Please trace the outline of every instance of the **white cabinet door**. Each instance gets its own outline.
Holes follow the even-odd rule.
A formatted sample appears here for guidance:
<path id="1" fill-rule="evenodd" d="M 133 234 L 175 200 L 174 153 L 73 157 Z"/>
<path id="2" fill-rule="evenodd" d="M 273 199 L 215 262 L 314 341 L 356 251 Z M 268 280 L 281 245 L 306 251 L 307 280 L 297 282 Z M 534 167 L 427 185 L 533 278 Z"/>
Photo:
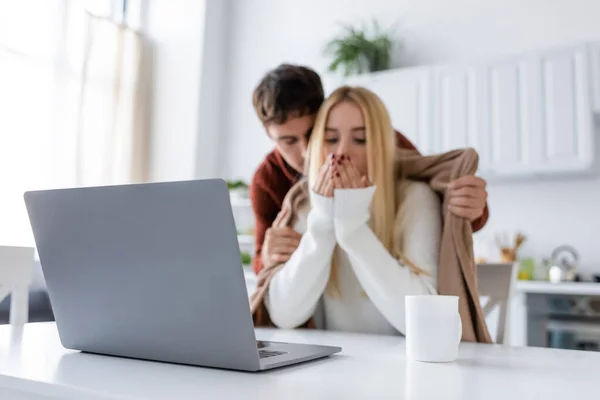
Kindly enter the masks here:
<path id="1" fill-rule="evenodd" d="M 540 56 L 534 67 L 541 82 L 540 105 L 533 110 L 531 118 L 538 118 L 543 129 L 543 139 L 538 147 L 530 150 L 539 161 L 536 170 L 541 173 L 555 173 L 586 170 L 591 167 L 594 154 L 594 124 L 591 99 L 592 87 L 590 76 L 590 60 L 585 45 L 546 52 Z"/>
<path id="2" fill-rule="evenodd" d="M 487 120 L 487 107 L 484 100 L 486 96 L 485 69 L 478 67 L 462 66 L 439 67 L 434 69 L 434 83 L 433 94 L 434 104 L 433 121 L 434 141 L 439 144 L 437 151 L 442 152 L 467 147 L 472 147 L 476 149 L 480 156 L 479 172 L 486 172 L 490 171 L 490 148 L 487 138 L 488 127 Z"/>
<path id="3" fill-rule="evenodd" d="M 592 88 L 593 110 L 598 113 L 600 110 L 600 42 L 588 43 L 588 54 L 591 60 L 590 67 L 590 78 L 592 82 Z"/>
<path id="4" fill-rule="evenodd" d="M 432 126 L 431 74 L 429 69 L 420 68 L 414 69 L 393 70 L 372 74 L 351 77 L 345 81 L 346 84 L 366 87 L 379 96 L 389 112 L 394 128 L 399 131 L 410 140 L 424 154 L 430 154 L 437 151 L 438 145 L 434 140 Z"/>
<path id="5" fill-rule="evenodd" d="M 531 174 L 535 163 L 531 158 L 530 150 L 535 147 L 541 133 L 532 121 L 529 115 L 533 112 L 529 94 L 532 87 L 532 77 L 528 74 L 527 62 L 517 59 L 490 64 L 486 69 L 485 81 L 486 85 L 485 96 L 482 101 L 485 106 L 488 120 L 487 125 L 486 140 L 488 147 L 487 155 L 489 159 L 490 169 L 490 176 L 514 176 Z"/>

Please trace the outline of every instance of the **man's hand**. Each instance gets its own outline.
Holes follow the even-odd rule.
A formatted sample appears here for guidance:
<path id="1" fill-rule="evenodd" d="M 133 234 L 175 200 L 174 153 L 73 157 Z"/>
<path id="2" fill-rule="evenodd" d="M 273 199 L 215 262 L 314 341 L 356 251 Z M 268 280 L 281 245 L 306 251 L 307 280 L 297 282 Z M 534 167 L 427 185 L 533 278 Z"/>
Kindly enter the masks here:
<path id="1" fill-rule="evenodd" d="M 448 198 L 449 210 L 454 214 L 460 217 L 465 218 L 472 222 L 482 216 L 485 208 L 488 195 L 486 189 L 487 184 L 485 180 L 474 176 L 465 176 L 450 182 L 446 195 Z"/>
<path id="2" fill-rule="evenodd" d="M 294 251 L 298 248 L 302 235 L 291 228 L 287 227 L 280 228 L 274 227 L 270 227 L 266 232 L 265 238 L 262 249 L 262 261 L 264 267 L 271 267 L 288 261 Z M 280 219 L 285 218 L 288 212 L 287 210 L 282 210 L 273 224 L 273 226 L 277 226 Z"/>

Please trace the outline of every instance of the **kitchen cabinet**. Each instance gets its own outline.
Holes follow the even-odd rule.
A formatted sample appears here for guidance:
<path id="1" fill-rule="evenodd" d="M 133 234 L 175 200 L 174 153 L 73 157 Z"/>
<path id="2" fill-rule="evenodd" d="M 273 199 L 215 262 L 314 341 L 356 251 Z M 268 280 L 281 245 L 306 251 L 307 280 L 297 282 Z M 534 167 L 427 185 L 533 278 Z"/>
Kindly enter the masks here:
<path id="1" fill-rule="evenodd" d="M 393 70 L 385 71 L 374 74 L 355 76 L 348 79 L 345 84 L 361 86 L 368 88 L 377 94 L 386 106 L 391 118 L 394 127 L 415 144 L 423 154 L 437 153 L 439 146 L 434 135 L 432 115 L 432 88 L 431 71 L 426 68 L 412 68 L 414 69 Z"/>
<path id="2" fill-rule="evenodd" d="M 345 83 L 367 87 L 379 95 L 389 110 L 393 125 L 415 143 L 422 153 L 428 154 L 464 147 L 474 147 L 480 155 L 480 174 L 488 179 L 501 178 L 515 178 L 569 174 L 587 174 L 595 171 L 595 156 L 596 152 L 594 111 L 600 109 L 600 43 L 588 43 L 579 45 L 535 51 L 491 60 L 442 66 L 431 66 L 387 71 L 348 78 Z"/>

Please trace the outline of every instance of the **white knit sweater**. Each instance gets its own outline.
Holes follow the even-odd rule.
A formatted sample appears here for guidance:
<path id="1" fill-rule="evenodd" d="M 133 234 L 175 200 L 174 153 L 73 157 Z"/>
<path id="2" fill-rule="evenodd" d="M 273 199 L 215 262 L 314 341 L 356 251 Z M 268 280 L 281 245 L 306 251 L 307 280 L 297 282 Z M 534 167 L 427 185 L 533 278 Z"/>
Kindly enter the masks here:
<path id="1" fill-rule="evenodd" d="M 417 276 L 391 256 L 367 224 L 370 216 L 369 208 L 376 187 L 360 189 L 336 189 L 333 198 L 327 198 L 311 192 L 311 210 L 301 210 L 295 229 L 303 235 L 300 245 L 287 263 L 274 277 L 270 284 L 265 303 L 273 323 L 282 328 L 293 328 L 302 324 L 312 316 L 320 329 L 385 334 L 405 333 L 405 312 L 404 297 L 409 294 L 435 294 L 442 226 L 440 199 L 425 183 L 412 182 L 407 186 L 403 209 L 404 216 L 401 228 L 404 233 L 404 255 L 415 264 L 428 272 L 429 276 Z M 325 290 L 329 279 L 332 255 L 337 242 L 338 246 L 338 283 L 339 293 L 331 295 Z"/>

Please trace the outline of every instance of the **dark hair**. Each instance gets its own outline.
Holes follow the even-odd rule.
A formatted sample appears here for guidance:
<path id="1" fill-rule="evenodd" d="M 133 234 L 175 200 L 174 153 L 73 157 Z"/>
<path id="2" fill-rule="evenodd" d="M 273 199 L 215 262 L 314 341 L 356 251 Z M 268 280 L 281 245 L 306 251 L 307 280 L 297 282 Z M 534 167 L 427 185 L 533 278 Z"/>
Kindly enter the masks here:
<path id="1" fill-rule="evenodd" d="M 264 125 L 271 123 L 280 124 L 285 123 L 290 116 L 295 117 L 316 114 L 324 100 L 324 92 L 320 77 L 315 71 L 307 67 L 288 64 L 281 64 L 264 76 L 255 89 L 253 95 L 253 104 L 258 117 Z"/>

